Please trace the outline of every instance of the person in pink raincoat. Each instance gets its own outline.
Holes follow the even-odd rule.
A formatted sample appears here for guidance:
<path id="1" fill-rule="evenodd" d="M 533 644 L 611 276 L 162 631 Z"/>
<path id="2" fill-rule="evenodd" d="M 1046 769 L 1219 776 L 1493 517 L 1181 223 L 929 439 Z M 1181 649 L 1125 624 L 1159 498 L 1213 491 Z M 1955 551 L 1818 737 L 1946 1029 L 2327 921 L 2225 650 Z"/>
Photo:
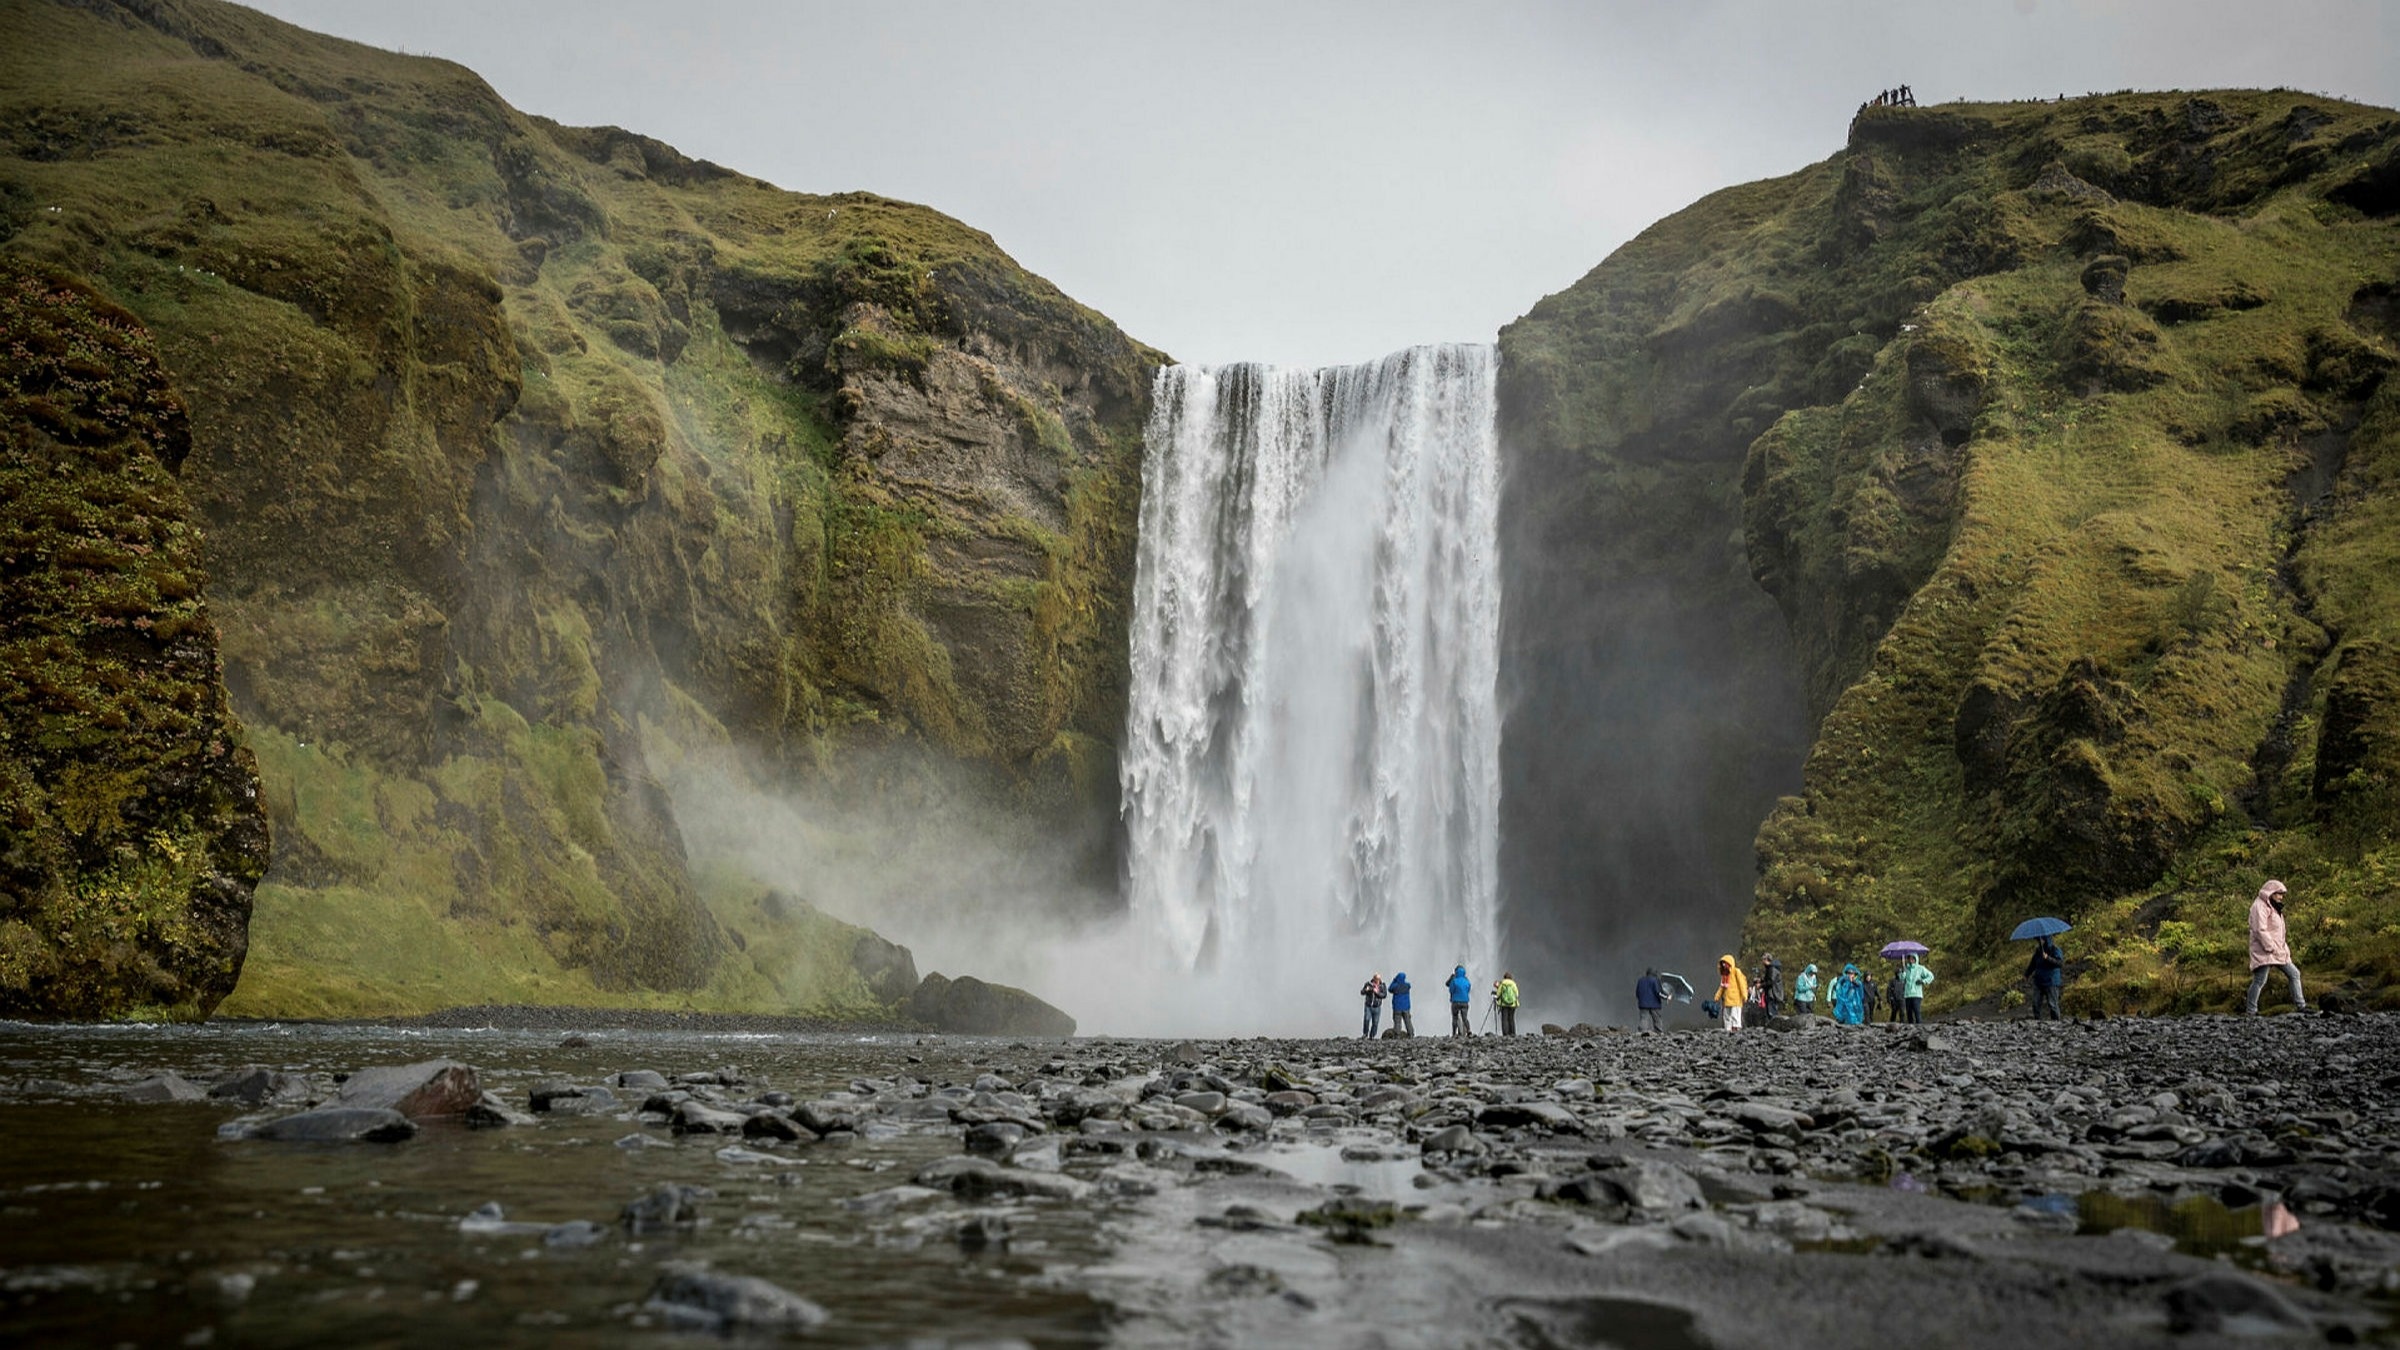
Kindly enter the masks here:
<path id="1" fill-rule="evenodd" d="M 2295 1010 L 2307 1011 L 2300 973 L 2291 956 L 2283 910 L 2287 887 L 2279 880 L 2270 880 L 2260 888 L 2249 911 L 2249 938 L 2251 979 L 2245 1003 L 2245 1013 L 2257 1015 L 2259 999 L 2271 971 L 2280 970 L 2285 975 Z"/>

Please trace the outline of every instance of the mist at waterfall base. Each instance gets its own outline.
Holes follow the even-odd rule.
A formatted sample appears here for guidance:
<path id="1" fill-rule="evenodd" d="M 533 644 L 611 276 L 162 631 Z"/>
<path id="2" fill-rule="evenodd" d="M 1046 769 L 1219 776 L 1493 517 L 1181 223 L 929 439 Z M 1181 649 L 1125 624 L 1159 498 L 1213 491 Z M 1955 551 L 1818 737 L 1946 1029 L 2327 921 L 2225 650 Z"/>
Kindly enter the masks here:
<path id="1" fill-rule="evenodd" d="M 1122 1017 L 1192 1033 L 1339 1034 L 1357 1026 L 1364 979 L 1407 969 L 1438 1018 L 1442 978 L 1462 962 L 1482 987 L 1496 977 L 1498 768 L 1495 351 L 1486 345 L 1417 347 L 1366 365 L 1304 370 L 1247 365 L 1169 368 L 1158 374 L 1148 432 L 1132 633 L 1129 719 L 1121 754 L 1130 949 L 1116 974 L 1139 990 Z"/>

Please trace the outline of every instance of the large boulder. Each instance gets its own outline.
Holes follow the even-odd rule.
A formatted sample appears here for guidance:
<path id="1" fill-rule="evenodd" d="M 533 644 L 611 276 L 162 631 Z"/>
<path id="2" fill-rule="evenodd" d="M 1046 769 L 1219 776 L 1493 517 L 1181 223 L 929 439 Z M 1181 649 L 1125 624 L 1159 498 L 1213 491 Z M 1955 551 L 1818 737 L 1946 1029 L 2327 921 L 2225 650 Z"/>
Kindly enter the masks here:
<path id="1" fill-rule="evenodd" d="M 446 1059 L 402 1065 L 373 1067 L 357 1071 L 340 1086 L 336 1104 L 343 1107 L 389 1109 L 413 1120 L 463 1115 L 480 1102 L 483 1092 L 476 1069 Z"/>
<path id="2" fill-rule="evenodd" d="M 960 1034 L 1042 1036 L 1073 1036 L 1076 1025 L 1071 1017 L 1029 993 L 1012 987 L 988 983 L 969 976 L 950 979 L 938 973 L 928 974 L 909 997 L 903 1011 L 909 1017 L 941 1031 Z"/>

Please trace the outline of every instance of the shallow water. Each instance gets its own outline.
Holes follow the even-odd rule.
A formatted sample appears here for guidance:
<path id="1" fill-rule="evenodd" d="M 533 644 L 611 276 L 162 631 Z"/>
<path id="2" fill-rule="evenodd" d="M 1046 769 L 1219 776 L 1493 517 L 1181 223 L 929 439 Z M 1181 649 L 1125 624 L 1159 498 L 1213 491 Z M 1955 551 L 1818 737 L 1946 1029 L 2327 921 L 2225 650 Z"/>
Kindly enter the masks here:
<path id="1" fill-rule="evenodd" d="M 795 1165 L 731 1164 L 714 1156 L 731 1139 L 688 1137 L 612 1117 L 546 1118 L 537 1126 L 475 1131 L 436 1122 L 403 1144 L 292 1145 L 218 1139 L 238 1106 L 127 1103 L 116 1098 L 125 1083 L 167 1069 L 202 1084 L 247 1063 L 324 1077 L 369 1065 L 448 1057 L 476 1065 L 490 1088 L 519 1106 L 536 1078 L 595 1082 L 624 1069 L 687 1072 L 733 1066 L 770 1087 L 805 1097 L 869 1076 L 972 1080 L 980 1059 L 1039 1065 L 1042 1049 L 955 1040 L 920 1049 L 911 1038 L 598 1032 L 586 1048 L 561 1048 L 557 1032 L 414 1030 L 341 1026 L 0 1027 L 0 1287 L 12 1340 L 109 1344 L 427 1344 L 448 1335 L 561 1345 L 659 1343 L 637 1310 L 663 1261 L 701 1259 L 726 1272 L 763 1276 L 823 1305 L 834 1317 L 812 1340 L 830 1345 L 1014 1335 L 1039 1345 L 1092 1345 L 1105 1335 L 1103 1308 L 1077 1290 L 1072 1274 L 1099 1255 L 1092 1215 L 1062 1206 L 1006 1205 L 1014 1236 L 1002 1252 L 969 1255 L 952 1238 L 959 1210 L 854 1214 L 840 1200 L 903 1182 L 920 1162 L 958 1151 L 954 1134 L 772 1149 Z M 614 1223 L 622 1203 L 669 1181 L 713 1187 L 702 1225 L 688 1234 L 629 1238 Z M 606 1235 L 583 1248 L 545 1246 L 541 1236 L 464 1235 L 459 1219 L 493 1201 L 515 1222 L 595 1221 Z M 620 1150 L 612 1141 L 637 1132 L 668 1146 Z"/>

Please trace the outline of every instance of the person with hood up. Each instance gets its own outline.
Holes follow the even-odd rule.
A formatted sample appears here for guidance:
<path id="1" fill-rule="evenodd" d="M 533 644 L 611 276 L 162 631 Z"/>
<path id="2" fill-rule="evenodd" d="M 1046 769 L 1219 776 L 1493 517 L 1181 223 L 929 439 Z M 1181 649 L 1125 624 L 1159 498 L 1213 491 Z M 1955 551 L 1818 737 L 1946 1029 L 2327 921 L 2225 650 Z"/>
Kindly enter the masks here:
<path id="1" fill-rule="evenodd" d="M 1665 1003 L 1664 992 L 1654 968 L 1646 968 L 1644 976 L 1637 980 L 1635 992 L 1637 1005 L 1637 1031 L 1646 1033 L 1662 1031 L 1662 1013 Z"/>
<path id="2" fill-rule="evenodd" d="M 1364 1001 L 1363 1038 L 1374 1039 L 1378 1033 L 1383 1005 L 1387 994 L 1387 989 L 1378 972 L 1372 974 L 1360 991 Z"/>
<path id="3" fill-rule="evenodd" d="M 1519 989 L 1511 972 L 1505 972 L 1494 988 L 1493 1001 L 1499 1012 L 1500 1031 L 1503 1036 L 1513 1037 L 1517 1034 L 1515 1018 L 1520 1001 Z"/>
<path id="4" fill-rule="evenodd" d="M 1451 1022 L 1451 1034 L 1453 1038 L 1473 1036 L 1470 1013 L 1472 985 L 1464 966 L 1460 963 L 1446 983 L 1450 998 Z"/>
<path id="5" fill-rule="evenodd" d="M 1913 951 L 1904 955 L 1903 963 L 1896 977 L 1899 983 L 1906 1014 L 1905 1020 L 1912 1024 L 1922 1024 L 1922 1003 L 1925 991 L 1934 981 L 1934 974 Z"/>
<path id="6" fill-rule="evenodd" d="M 1783 992 L 1782 968 L 1774 956 L 1770 953 L 1764 956 L 1757 979 L 1758 1007 L 1769 1017 L 1780 1015 L 1782 1008 Z"/>
<path id="7" fill-rule="evenodd" d="M 2061 1020 L 2060 997 L 2063 984 L 2063 956 L 2049 935 L 2040 937 L 2028 964 L 2028 977 L 2033 989 L 2033 1020 Z"/>
<path id="8" fill-rule="evenodd" d="M 1901 1020 L 1906 1010 L 1905 1003 L 1905 990 L 1900 970 L 1896 970 L 1883 991 L 1886 1002 L 1886 1023 L 1895 1023 Z"/>
<path id="9" fill-rule="evenodd" d="M 1720 956 L 1718 964 L 1719 983 L 1717 997 L 1722 1023 L 1727 1032 L 1738 1032 L 1743 1026 L 1743 1010 L 1749 998 L 1749 984 L 1732 955 Z"/>
<path id="10" fill-rule="evenodd" d="M 1882 1006 L 1883 998 L 1879 983 L 1865 976 L 1864 972 L 1859 972 L 1859 980 L 1862 997 L 1862 1023 L 1871 1023 Z M 1858 969 L 1854 965 L 1849 968 L 1854 971 Z"/>
<path id="11" fill-rule="evenodd" d="M 1833 984 L 1830 1000 L 1835 1022 L 1846 1025 L 1860 1025 L 1866 1021 L 1869 986 L 1854 964 L 1846 964 L 1842 973 Z"/>
<path id="12" fill-rule="evenodd" d="M 2249 913 L 2249 937 L 2251 980 L 2245 1002 L 2245 1013 L 2257 1015 L 2258 1002 L 2271 971 L 2282 970 L 2296 1011 L 2307 1011 L 2300 973 L 2290 953 L 2284 910 L 2287 887 L 2279 880 L 2268 880 L 2257 893 Z"/>
<path id="13" fill-rule="evenodd" d="M 1797 1016 L 1808 1017 L 1814 1015 L 1816 998 L 1819 988 L 1818 966 L 1809 962 L 1795 979 L 1793 985 L 1793 1000 Z"/>
<path id="14" fill-rule="evenodd" d="M 1404 971 L 1396 974 L 1386 987 L 1391 1001 L 1394 1030 L 1402 1037 L 1413 1038 L 1414 1034 L 1411 998 L 1412 988 Z"/>

